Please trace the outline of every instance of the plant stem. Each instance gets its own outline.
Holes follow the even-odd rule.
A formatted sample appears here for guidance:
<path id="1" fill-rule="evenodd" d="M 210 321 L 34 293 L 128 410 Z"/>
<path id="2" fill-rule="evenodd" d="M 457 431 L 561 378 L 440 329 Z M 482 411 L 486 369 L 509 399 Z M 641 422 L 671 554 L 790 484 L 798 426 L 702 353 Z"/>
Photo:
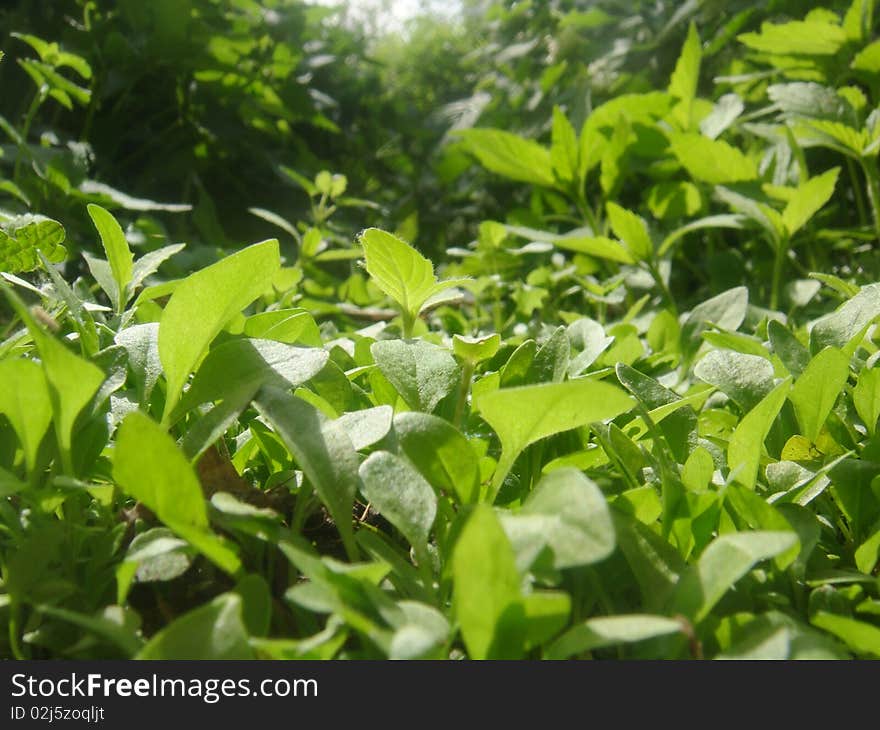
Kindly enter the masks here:
<path id="1" fill-rule="evenodd" d="M 782 274 L 785 261 L 789 246 L 788 240 L 778 240 L 774 248 L 774 258 L 770 304 L 770 308 L 774 310 L 778 308 L 781 290 L 782 278 Z"/>
<path id="2" fill-rule="evenodd" d="M 880 171 L 875 158 L 862 158 L 861 164 L 867 180 L 867 186 L 869 201 L 871 206 L 873 222 L 876 236 L 880 240 Z"/>
<path id="3" fill-rule="evenodd" d="M 36 114 L 46 97 L 47 87 L 44 85 L 37 90 L 27 110 L 20 135 L 21 143 L 19 146 L 19 154 L 14 167 L 13 176 L 13 180 L 17 186 L 20 181 L 20 175 L 24 157 L 26 153 L 27 139 L 31 127 Z"/>
<path id="4" fill-rule="evenodd" d="M 469 361 L 465 361 L 462 367 L 462 373 L 458 397 L 455 410 L 453 422 L 456 428 L 461 428 L 462 419 L 470 388 L 471 380 L 474 370 L 474 364 Z"/>

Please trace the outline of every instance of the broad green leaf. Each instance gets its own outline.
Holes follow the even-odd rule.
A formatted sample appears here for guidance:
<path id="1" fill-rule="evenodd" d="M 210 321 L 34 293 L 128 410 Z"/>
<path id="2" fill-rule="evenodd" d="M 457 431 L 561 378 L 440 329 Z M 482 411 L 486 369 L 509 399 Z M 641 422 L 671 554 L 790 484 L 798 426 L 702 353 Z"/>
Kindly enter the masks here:
<path id="1" fill-rule="evenodd" d="M 133 263 L 131 286 L 131 293 L 142 284 L 145 279 L 157 271 L 161 264 L 185 248 L 185 244 L 173 244 L 148 252 L 142 256 Z"/>
<path id="2" fill-rule="evenodd" d="M 478 337 L 469 337 L 457 334 L 453 334 L 453 351 L 456 356 L 472 364 L 476 364 L 494 357 L 500 347 L 501 339 L 498 333 Z"/>
<path id="3" fill-rule="evenodd" d="M 158 349 L 158 323 L 151 322 L 143 324 L 139 324 L 120 330 L 115 337 L 115 343 L 126 350 L 128 357 L 128 366 L 132 373 L 139 399 L 142 404 L 149 402 L 152 391 L 162 372 Z"/>
<path id="4" fill-rule="evenodd" d="M 794 125 L 793 130 L 797 143 L 804 147 L 822 146 L 827 147 L 856 160 L 860 159 L 869 140 L 867 134 L 845 123 L 836 121 L 808 119 Z"/>
<path id="5" fill-rule="evenodd" d="M 50 425 L 52 417 L 52 405 L 48 386 L 41 366 L 32 360 L 20 359 L 0 360 L 0 383 L 5 384 L 0 389 L 0 413 L 8 419 L 18 438 L 22 448 L 26 466 L 29 471 L 36 467 L 38 448 Z"/>
<path id="6" fill-rule="evenodd" d="M 699 189 L 694 183 L 679 181 L 664 181 L 651 187 L 647 196 L 647 204 L 653 216 L 658 219 L 676 219 L 690 217 L 698 213 L 702 205 L 702 201 Z"/>
<path id="7" fill-rule="evenodd" d="M 117 300 L 113 303 L 117 312 L 122 312 L 130 295 L 130 288 L 133 272 L 133 257 L 122 229 L 113 215 L 103 208 L 94 204 L 88 204 L 87 210 L 100 236 L 114 280 L 116 284 Z"/>
<path id="8" fill-rule="evenodd" d="M 413 601 L 402 601 L 397 604 L 403 615 L 403 621 L 395 627 L 395 632 L 390 644 L 389 659 L 410 659 L 429 658 L 431 653 L 441 647 L 446 642 L 450 632 L 450 625 L 443 613 L 431 606 Z"/>
<path id="9" fill-rule="evenodd" d="M 427 414 L 415 412 L 406 412 L 394 416 L 394 430 L 403 452 L 433 486 L 455 496 L 460 503 L 465 504 L 476 502 L 479 496 L 479 461 L 467 439 L 446 420 Z"/>
<path id="10" fill-rule="evenodd" d="M 421 340 L 381 340 L 373 344 L 370 349 L 378 367 L 395 388 L 410 408 L 428 413 L 432 412 L 440 401 L 458 386 L 460 378 L 460 369 L 451 354 L 446 349 Z"/>
<path id="11" fill-rule="evenodd" d="M 351 440 L 355 450 L 360 451 L 382 440 L 390 431 L 392 426 L 393 410 L 390 406 L 384 405 L 350 412 L 343 415 L 336 419 L 336 423 L 342 426 Z"/>
<path id="12" fill-rule="evenodd" d="M 694 374 L 703 381 L 715 386 L 736 402 L 744 412 L 748 411 L 774 387 L 774 370 L 772 364 L 766 358 L 728 350 L 718 349 L 709 351 L 697 364 L 694 369 Z"/>
<path id="13" fill-rule="evenodd" d="M 170 529 L 191 544 L 224 571 L 233 574 L 240 570 L 241 564 L 234 548 L 210 531 L 205 501 L 200 483 L 191 465 L 172 439 L 157 423 L 141 412 L 133 412 L 124 419 L 118 430 L 113 455 L 113 479 L 124 491 L 145 505 Z"/>
<path id="14" fill-rule="evenodd" d="M 542 478 L 518 512 L 502 515 L 502 524 L 517 554 L 528 553 L 533 559 L 545 545 L 552 550 L 554 568 L 561 569 L 590 564 L 604 560 L 615 548 L 614 529 L 605 497 L 593 481 L 574 468 L 565 467 L 553 471 Z"/>
<path id="15" fill-rule="evenodd" d="M 281 388 L 294 388 L 317 376 L 327 364 L 329 357 L 328 353 L 322 349 L 293 346 L 271 340 L 243 338 L 231 340 L 211 349 L 199 366 L 188 391 L 184 394 L 175 410 L 175 417 L 203 403 L 220 399 L 231 393 L 238 392 L 245 384 L 262 385 L 266 384 Z"/>
<path id="16" fill-rule="evenodd" d="M 429 536 L 437 511 L 437 497 L 432 487 L 408 461 L 386 451 L 373 452 L 361 465 L 359 472 L 361 479 L 360 491 L 380 514 L 399 530 L 415 549 L 420 561 L 427 558 L 427 547 Z"/>
<path id="17" fill-rule="evenodd" d="M 561 238 L 554 241 L 554 247 L 599 258 L 626 264 L 634 263 L 635 259 L 628 249 L 617 241 L 603 236 L 595 236 L 591 237 L 583 237 Z"/>
<path id="18" fill-rule="evenodd" d="M 5 290 L 10 302 L 18 315 L 25 324 L 37 347 L 49 387 L 49 393 L 52 406 L 54 426 L 61 452 L 65 470 L 72 473 L 73 465 L 71 453 L 73 435 L 77 418 L 94 397 L 105 378 L 103 371 L 92 363 L 76 355 L 63 344 L 43 329 L 35 320 L 29 310 L 14 292 L 4 284 L 0 284 Z"/>
<path id="19" fill-rule="evenodd" d="M 716 139 L 735 122 L 746 108 L 739 94 L 729 93 L 720 97 L 717 101 L 711 112 L 700 121 L 699 130 L 705 136 L 711 139 Z"/>
<path id="20" fill-rule="evenodd" d="M 870 323 L 880 315 L 880 283 L 862 287 L 858 293 L 833 312 L 823 316 L 816 321 L 810 334 L 811 352 L 816 353 L 829 346 L 845 349 L 865 330 Z"/>
<path id="21" fill-rule="evenodd" d="M 814 82 L 793 82 L 795 83 L 777 84 L 771 85 L 767 90 L 767 95 L 781 110 L 788 117 L 803 117 L 815 119 L 824 119 L 844 122 L 854 114 L 852 108 L 846 100 L 833 89 Z"/>
<path id="22" fill-rule="evenodd" d="M 319 329 L 312 315 L 304 309 L 284 309 L 258 313 L 247 318 L 243 332 L 250 337 L 273 340 L 289 344 L 297 343 L 314 347 L 322 347 L 322 342 Z"/>
<path id="23" fill-rule="evenodd" d="M 796 533 L 775 531 L 753 531 L 722 535 L 713 540 L 701 555 L 696 565 L 683 574 L 672 599 L 671 610 L 680 612 L 697 623 L 705 618 L 724 594 L 758 562 L 772 558 L 792 548 L 798 541 Z"/>
<path id="24" fill-rule="evenodd" d="M 839 350 L 829 347 L 824 349 L 812 359 L 791 390 L 789 397 L 794 407 L 803 435 L 812 442 L 816 442 L 820 431 L 844 387 L 849 376 L 849 358 Z"/>
<path id="25" fill-rule="evenodd" d="M 681 471 L 681 479 L 684 486 L 692 492 L 701 492 L 708 488 L 715 470 L 714 462 L 710 453 L 704 447 L 698 447 L 690 454 Z"/>
<path id="26" fill-rule="evenodd" d="M 445 289 L 463 283 L 464 279 L 437 281 L 431 262 L 410 245 L 390 233 L 372 227 L 360 234 L 359 241 L 363 248 L 367 271 L 376 285 L 399 305 L 404 317 L 406 330 L 416 318 L 429 299 Z M 405 331 L 406 337 L 411 333 Z"/>
<path id="27" fill-rule="evenodd" d="M 576 133 L 569 120 L 558 106 L 554 106 L 553 113 L 551 144 L 551 156 L 553 171 L 557 178 L 566 185 L 577 181 L 579 170 L 579 147 Z"/>
<path id="28" fill-rule="evenodd" d="M 464 141 L 467 150 L 477 158 L 482 165 L 492 172 L 516 181 L 536 184 L 547 187 L 553 187 L 554 181 L 551 154 L 548 150 L 535 142 L 498 129 L 469 129 L 458 133 Z"/>
<path id="29" fill-rule="evenodd" d="M 653 253 L 653 245 L 644 220 L 634 213 L 625 209 L 610 200 L 606 205 L 607 212 L 611 228 L 614 233 L 626 246 L 636 260 L 650 260 Z"/>
<path id="30" fill-rule="evenodd" d="M 332 517 L 351 558 L 356 555 L 351 522 L 353 503 L 358 484 L 358 456 L 343 426 L 327 420 L 311 405 L 280 390 L 266 387 L 262 390 L 254 402 L 256 409 L 271 425 L 293 455 Z"/>
<path id="31" fill-rule="evenodd" d="M 485 659 L 518 658 L 522 651 L 521 631 L 524 615 L 520 599 L 520 580 L 511 546 L 491 506 L 479 504 L 468 517 L 455 545 L 452 557 L 453 577 L 453 610 L 471 659 Z"/>
<path id="32" fill-rule="evenodd" d="M 177 403 L 187 378 L 197 365 L 220 330 L 236 315 L 267 289 L 272 276 L 280 267 L 279 243 L 275 238 L 243 249 L 187 277 L 177 287 L 166 305 L 160 321 L 158 344 L 160 357 L 166 377 L 167 391 L 163 421 L 167 421 Z"/>
<path id="33" fill-rule="evenodd" d="M 862 370 L 859 376 L 857 384 L 853 389 L 853 403 L 859 416 L 868 430 L 869 435 L 873 437 L 876 432 L 878 418 L 880 418 L 880 369 L 872 368 Z"/>
<path id="34" fill-rule="evenodd" d="M 748 305 L 748 289 L 742 285 L 721 293 L 709 299 L 694 307 L 683 323 L 681 329 L 682 348 L 687 356 L 696 353 L 702 343 L 701 333 L 707 328 L 707 324 L 712 323 L 722 330 L 736 331 L 744 320 Z"/>
<path id="35" fill-rule="evenodd" d="M 808 350 L 786 327 L 777 321 L 771 320 L 768 324 L 767 331 L 774 352 L 793 376 L 798 377 L 809 364 L 810 354 Z"/>
<path id="36" fill-rule="evenodd" d="M 835 167 L 799 186 L 792 197 L 788 202 L 782 214 L 783 221 L 790 236 L 802 228 L 830 199 L 834 191 L 840 168 Z"/>
<path id="37" fill-rule="evenodd" d="M 675 133 L 670 136 L 670 142 L 673 153 L 694 179 L 707 183 L 718 184 L 754 180 L 758 176 L 756 164 L 738 149 L 720 140 L 714 140 L 697 133 Z"/>
<path id="38" fill-rule="evenodd" d="M 753 408 L 746 415 L 736 427 L 728 445 L 727 456 L 731 479 L 750 489 L 754 489 L 764 442 L 777 415 L 781 409 L 791 388 L 791 379 L 787 378 L 778 385 Z"/>
<path id="39" fill-rule="evenodd" d="M 632 407 L 633 401 L 624 391 L 613 385 L 592 380 L 578 379 L 565 382 L 501 389 L 484 394 L 478 400 L 480 414 L 495 431 L 501 441 L 502 453 L 493 479 L 489 502 L 492 502 L 509 470 L 523 449 L 542 438 L 594 422 L 612 418 Z"/>
<path id="40" fill-rule="evenodd" d="M 851 64 L 851 68 L 857 70 L 875 74 L 880 72 L 880 39 L 866 46 L 857 53 Z"/>
<path id="41" fill-rule="evenodd" d="M 794 528 L 785 518 L 776 507 L 768 503 L 764 497 L 751 490 L 735 484 L 729 484 L 724 495 L 728 511 L 732 509 L 747 527 L 752 530 L 789 531 Z M 774 557 L 774 561 L 779 570 L 785 570 L 798 556 L 800 549 L 800 544 Z"/>
<path id="42" fill-rule="evenodd" d="M 830 23 L 814 21 L 791 21 L 786 23 L 778 24 L 763 22 L 759 33 L 752 32 L 739 35 L 738 40 L 749 48 L 766 53 L 780 55 L 831 56 L 837 53 L 847 42 L 846 32 L 842 27 Z"/>
<path id="43" fill-rule="evenodd" d="M 192 563 L 192 548 L 184 541 L 175 537 L 170 529 L 157 526 L 137 535 L 132 540 L 125 555 L 124 561 L 136 566 L 135 580 L 140 583 L 144 583 L 173 580 L 187 571 Z"/>
<path id="44" fill-rule="evenodd" d="M 638 642 L 683 631 L 683 623 L 677 619 L 647 614 L 621 614 L 612 616 L 592 618 L 570 629 L 547 648 L 544 654 L 545 659 L 560 660 L 608 646 Z"/>
<path id="45" fill-rule="evenodd" d="M 233 660 L 254 659 L 254 653 L 248 642 L 248 636 L 242 616 L 242 599 L 237 593 L 226 593 L 177 618 L 152 637 L 135 658 L 145 660 Z"/>
<path id="46" fill-rule="evenodd" d="M 867 655 L 876 658 L 880 657 L 880 628 L 866 622 L 824 611 L 820 611 L 811 618 L 811 623 L 815 626 L 831 633 L 843 641 L 852 651 L 861 656 Z"/>
<path id="47" fill-rule="evenodd" d="M 542 590 L 523 595 L 521 600 L 524 613 L 525 629 L 525 640 L 526 648 L 531 648 L 542 645 L 558 634 L 567 625 L 571 612 L 572 599 L 569 594 L 561 591 Z"/>
<path id="48" fill-rule="evenodd" d="M 66 248 L 62 245 L 66 236 L 63 226 L 56 221 L 43 216 L 28 214 L 5 220 L 0 219 L 0 272 L 17 273 L 30 271 L 40 266 L 38 251 L 43 253 L 50 262 L 57 263 L 64 261 L 67 254 Z"/>

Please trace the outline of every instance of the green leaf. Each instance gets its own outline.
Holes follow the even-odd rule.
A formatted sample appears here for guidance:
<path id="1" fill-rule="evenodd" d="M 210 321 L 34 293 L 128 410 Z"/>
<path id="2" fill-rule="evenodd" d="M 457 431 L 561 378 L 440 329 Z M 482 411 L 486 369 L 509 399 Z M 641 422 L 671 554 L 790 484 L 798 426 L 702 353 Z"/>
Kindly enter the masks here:
<path id="1" fill-rule="evenodd" d="M 248 636 L 242 616 L 242 599 L 237 593 L 226 593 L 199 607 L 177 618 L 152 637 L 136 658 L 143 660 L 242 660 L 256 658 L 248 642 Z"/>
<path id="2" fill-rule="evenodd" d="M 578 379 L 560 383 L 553 383 L 496 390 L 480 396 L 477 402 L 481 415 L 495 431 L 502 445 L 502 453 L 493 480 L 489 501 L 492 502 L 503 481 L 519 454 L 529 445 L 545 437 L 594 422 L 612 418 L 632 407 L 633 401 L 625 392 L 616 386 L 592 380 Z"/>
<path id="3" fill-rule="evenodd" d="M 615 532 L 605 497 L 593 481 L 574 468 L 564 467 L 550 472 L 540 480 L 519 511 L 502 515 L 501 522 L 517 555 L 528 554 L 533 560 L 545 545 L 553 552 L 553 567 L 560 569 L 596 563 L 608 557 L 615 548 Z M 532 560 L 526 560 L 528 564 L 519 566 L 527 569 Z"/>
<path id="4" fill-rule="evenodd" d="M 437 281 L 431 262 L 410 245 L 390 233 L 371 227 L 360 234 L 359 241 L 364 251 L 367 271 L 376 285 L 400 306 L 405 322 L 405 336 L 409 336 L 412 323 L 430 298 L 448 288 L 463 283 L 465 279 Z"/>
<path id="5" fill-rule="evenodd" d="M 738 424 L 728 444 L 727 457 L 731 479 L 753 490 L 757 479 L 757 474 L 764 442 L 776 417 L 783 405 L 791 387 L 791 379 L 787 378 L 778 385 L 753 408 Z"/>
<path id="6" fill-rule="evenodd" d="M 714 462 L 710 453 L 704 447 L 697 447 L 689 456 L 682 469 L 681 476 L 682 483 L 690 492 L 701 492 L 708 488 L 715 470 Z"/>
<path id="7" fill-rule="evenodd" d="M 490 171 L 513 180 L 549 187 L 554 185 L 553 167 L 551 154 L 548 150 L 537 143 L 508 132 L 496 129 L 470 129 L 458 132 L 464 142 L 467 150 L 477 158 L 482 165 Z"/>
<path id="8" fill-rule="evenodd" d="M 810 334 L 811 352 L 816 353 L 828 346 L 846 349 L 854 339 L 863 333 L 870 323 L 880 315 L 880 283 L 862 287 L 858 293 L 833 312 L 817 319 Z"/>
<path id="9" fill-rule="evenodd" d="M 551 137 L 551 156 L 553 171 L 557 178 L 565 184 L 571 184 L 577 182 L 579 170 L 579 149 L 577 135 L 569 120 L 558 106 L 554 106 Z"/>
<path id="10" fill-rule="evenodd" d="M 701 335 L 709 323 L 715 324 L 719 330 L 736 331 L 744 320 L 748 305 L 748 289 L 742 285 L 721 293 L 703 302 L 695 307 L 683 322 L 681 330 L 682 348 L 686 356 L 690 356 L 696 353 L 703 341 Z"/>
<path id="11" fill-rule="evenodd" d="M 682 632 L 683 628 L 682 622 L 676 619 L 646 614 L 623 614 L 612 616 L 592 618 L 570 629 L 547 648 L 544 654 L 545 659 L 560 660 L 608 646 L 631 643 Z"/>
<path id="12" fill-rule="evenodd" d="M 880 629 L 868 623 L 851 618 L 819 610 L 811 619 L 812 624 L 840 638 L 856 654 L 862 656 L 880 657 Z"/>
<path id="13" fill-rule="evenodd" d="M 859 51 L 853 59 L 851 66 L 852 69 L 866 72 L 874 74 L 880 72 L 880 40 L 871 43 Z"/>
<path id="14" fill-rule="evenodd" d="M 176 538 L 169 528 L 160 527 L 150 529 L 137 535 L 132 539 L 125 556 L 125 563 L 135 565 L 135 581 L 142 583 L 173 580 L 187 571 L 192 563 L 192 548 L 184 541 Z"/>
<path id="15" fill-rule="evenodd" d="M 166 377 L 167 391 L 163 421 L 167 422 L 179 398 L 187 378 L 204 355 L 213 339 L 230 320 L 268 288 L 272 277 L 280 267 L 279 243 L 275 238 L 243 249 L 187 277 L 177 287 L 166 305 L 160 321 L 158 345 L 160 357 Z"/>
<path id="16" fill-rule="evenodd" d="M 839 166 L 835 167 L 818 176 L 812 178 L 798 187 L 793 195 L 787 203 L 782 215 L 784 224 L 790 236 L 802 228 L 832 197 L 840 170 Z"/>
<path id="17" fill-rule="evenodd" d="M 780 359 L 790 374 L 797 377 L 802 373 L 809 363 L 810 355 L 806 347 L 783 325 L 774 319 L 768 322 L 767 332 L 774 352 Z"/>
<path id="18" fill-rule="evenodd" d="M 500 347 L 501 339 L 498 332 L 480 337 L 469 337 L 457 334 L 453 334 L 453 351 L 456 357 L 472 364 L 476 364 L 494 357 Z"/>
<path id="19" fill-rule="evenodd" d="M 653 253 L 653 245 L 644 220 L 639 216 L 625 209 L 610 200 L 606 205 L 609 222 L 613 232 L 625 245 L 636 260 L 650 260 Z"/>
<path id="20" fill-rule="evenodd" d="M 669 83 L 668 93 L 680 102 L 682 113 L 676 115 L 683 130 L 691 127 L 692 103 L 696 97 L 702 54 L 700 39 L 695 24 L 691 22 L 686 39 Z"/>
<path id="21" fill-rule="evenodd" d="M 479 496 L 479 461 L 467 439 L 447 421 L 432 415 L 414 412 L 406 412 L 394 416 L 394 428 L 397 438 L 404 453 L 434 487 L 455 496 L 461 504 L 475 503 Z"/>
<path id="22" fill-rule="evenodd" d="M 374 343 L 370 349 L 378 367 L 395 388 L 410 408 L 428 413 L 432 412 L 440 401 L 458 386 L 460 378 L 460 369 L 452 356 L 446 349 L 421 340 L 382 340 Z"/>
<path id="23" fill-rule="evenodd" d="M 209 528 L 206 505 L 201 486 L 190 464 L 173 440 L 157 423 L 141 412 L 134 412 L 127 415 L 118 429 L 113 456 L 113 478 L 125 492 L 145 505 L 169 528 L 191 544 L 224 571 L 231 574 L 238 572 L 241 563 L 233 547 L 212 533 Z"/>
<path id="24" fill-rule="evenodd" d="M 693 178 L 706 183 L 717 184 L 754 180 L 759 176 L 755 163 L 738 149 L 720 140 L 714 140 L 697 133 L 675 133 L 670 136 L 671 149 L 679 161 Z"/>
<path id="25" fill-rule="evenodd" d="M 681 181 L 665 181 L 652 186 L 648 192 L 647 204 L 653 216 L 658 219 L 676 219 L 690 217 L 699 212 L 702 205 L 702 201 L 699 189 L 693 183 Z"/>
<path id="26" fill-rule="evenodd" d="M 0 272 L 17 273 L 30 271 L 40 266 L 38 251 L 42 252 L 51 263 L 58 263 L 66 260 L 67 250 L 62 244 L 66 236 L 63 226 L 56 221 L 43 216 L 27 214 L 6 220 L 0 219 Z"/>
<path id="27" fill-rule="evenodd" d="M 558 634 L 567 625 L 571 611 L 572 598 L 567 593 L 560 591 L 536 591 L 522 596 L 522 605 L 524 613 L 525 629 L 525 639 L 526 649 L 540 646 Z"/>
<path id="28" fill-rule="evenodd" d="M 759 562 L 776 556 L 792 548 L 799 541 L 795 532 L 765 531 L 752 531 L 722 535 L 713 540 L 701 555 L 696 565 L 689 569 L 681 578 L 672 599 L 671 610 L 680 612 L 695 622 L 701 621 L 732 586 Z"/>
<path id="29" fill-rule="evenodd" d="M 256 387 L 267 384 L 280 388 L 295 388 L 313 378 L 322 371 L 329 359 L 328 353 L 321 349 L 299 347 L 269 340 L 244 338 L 231 340 L 213 348 L 204 359 L 196 372 L 189 389 L 180 400 L 174 414 L 175 418 L 198 405 L 223 398 L 247 385 Z"/>
<path id="30" fill-rule="evenodd" d="M 343 426 L 325 419 L 315 407 L 278 389 L 266 387 L 260 392 L 254 402 L 257 411 L 268 421 L 293 455 L 332 517 L 349 554 L 353 558 L 357 553 L 354 543 L 351 523 L 353 503 L 358 484 L 358 456 Z"/>
<path id="31" fill-rule="evenodd" d="M 52 405 L 48 386 L 41 366 L 34 361 L 23 359 L 0 360 L 0 383 L 4 383 L 8 386 L 0 388 L 0 413 L 8 419 L 18 438 L 24 454 L 25 464 L 29 471 L 36 467 L 39 446 L 50 425 L 52 417 Z"/>
<path id="32" fill-rule="evenodd" d="M 71 452 L 73 435 L 78 416 L 91 401 L 105 379 L 103 371 L 95 365 L 70 351 L 67 347 L 45 331 L 34 319 L 30 311 L 13 291 L 0 281 L 0 287 L 4 288 L 11 304 L 30 332 L 41 358 L 51 400 L 55 430 L 65 470 L 72 476 L 73 465 Z"/>
<path id="33" fill-rule="evenodd" d="M 520 600 L 520 580 L 511 546 L 492 508 L 487 505 L 478 505 L 469 516 L 455 544 L 452 560 L 453 572 L 453 607 L 470 659 L 518 658 L 522 651 L 522 639 L 520 632 L 524 613 Z"/>
<path id="34" fill-rule="evenodd" d="M 835 55 L 847 42 L 846 32 L 838 25 L 815 21 L 791 21 L 784 24 L 762 23 L 760 33 L 751 32 L 739 35 L 738 40 L 749 48 L 766 53 L 779 55 L 830 56 Z"/>
<path id="35" fill-rule="evenodd" d="M 863 369 L 853 390 L 853 403 L 859 416 L 864 423 L 871 437 L 875 436 L 878 419 L 880 415 L 880 369 Z"/>
<path id="36" fill-rule="evenodd" d="M 849 358 L 839 350 L 829 347 L 824 349 L 812 359 L 791 390 L 789 398 L 794 406 L 802 434 L 814 444 L 822 427 L 835 404 L 847 381 L 849 373 Z"/>
<path id="37" fill-rule="evenodd" d="M 437 497 L 432 487 L 408 461 L 386 451 L 379 451 L 372 454 L 361 464 L 359 472 L 361 479 L 360 491 L 380 514 L 399 530 L 415 549 L 420 561 L 427 559 L 427 549 L 429 536 L 437 511 Z"/>
<path id="38" fill-rule="evenodd" d="M 715 386 L 731 398 L 746 412 L 756 405 L 774 387 L 774 368 L 767 358 L 726 350 L 710 350 L 697 364 L 694 369 L 694 374 L 703 381 Z"/>
<path id="39" fill-rule="evenodd" d="M 289 344 L 297 343 L 314 347 L 322 347 L 322 342 L 319 329 L 312 315 L 304 309 L 283 309 L 263 312 L 248 317 L 244 326 L 244 333 L 250 337 L 269 339 Z"/>
<path id="40" fill-rule="evenodd" d="M 102 207 L 94 204 L 88 204 L 87 210 L 100 236 L 116 286 L 117 299 L 113 303 L 117 312 L 122 312 L 130 296 L 130 286 L 133 274 L 133 256 L 127 242 L 123 231 L 115 217 Z"/>
<path id="41" fill-rule="evenodd" d="M 393 410 L 390 406 L 384 405 L 346 413 L 336 419 L 336 423 L 342 426 L 351 440 L 355 450 L 360 451 L 382 440 L 390 431 L 392 426 Z"/>

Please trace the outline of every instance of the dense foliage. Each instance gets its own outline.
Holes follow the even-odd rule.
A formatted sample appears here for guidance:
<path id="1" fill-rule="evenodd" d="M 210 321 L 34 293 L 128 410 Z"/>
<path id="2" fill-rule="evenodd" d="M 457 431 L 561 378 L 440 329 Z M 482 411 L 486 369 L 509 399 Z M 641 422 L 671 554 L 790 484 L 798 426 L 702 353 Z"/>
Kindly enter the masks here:
<path id="1" fill-rule="evenodd" d="M 836 658 L 880 656 L 880 330 L 880 168 L 880 52 L 872 0 L 803 7 L 803 3 L 466 2 L 458 20 L 415 20 L 404 37 L 370 37 L 335 20 L 334 11 L 290 0 L 80 1 L 11 3 L 1 12 L 0 131 L 0 547 L 0 655 L 13 657 L 268 658 Z"/>

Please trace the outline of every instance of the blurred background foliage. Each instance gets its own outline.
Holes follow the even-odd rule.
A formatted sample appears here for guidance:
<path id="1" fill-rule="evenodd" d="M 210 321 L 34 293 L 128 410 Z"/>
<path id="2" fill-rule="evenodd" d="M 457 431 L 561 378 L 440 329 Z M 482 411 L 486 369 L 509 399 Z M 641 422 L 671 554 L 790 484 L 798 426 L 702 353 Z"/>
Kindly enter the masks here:
<path id="1" fill-rule="evenodd" d="M 276 226 L 246 212 L 251 207 L 272 211 L 287 221 L 307 219 L 313 200 L 303 192 L 300 175 L 309 180 L 322 170 L 346 174 L 349 199 L 333 219 L 337 232 L 347 237 L 370 224 L 396 228 L 432 256 L 475 239 L 480 220 L 525 217 L 535 209 L 535 192 L 477 167 L 455 132 L 472 127 L 496 127 L 548 142 L 553 108 L 558 105 L 578 130 L 594 108 L 612 97 L 666 87 L 691 21 L 696 23 L 704 40 L 702 80 L 741 72 L 749 65 L 735 36 L 760 29 L 761 22 L 803 17 L 804 2 L 777 0 L 764 3 L 688 0 L 682 3 L 557 0 L 521 1 L 462 0 L 457 12 L 426 14 L 383 24 L 383 14 L 355 12 L 357 4 L 317 5 L 288 0 L 10 0 L 0 8 L 0 46 L 7 55 L 0 67 L 0 112 L 6 134 L 0 171 L 7 180 L 0 206 L 15 213 L 33 210 L 63 221 L 75 246 L 91 247 L 83 200 L 95 200 L 114 208 L 136 230 L 153 233 L 214 248 L 232 248 L 279 232 Z M 642 182 L 633 177 L 632 191 L 625 182 L 617 194 L 624 206 L 640 199 Z M 828 1 L 822 6 L 843 15 L 851 3 Z M 193 264 L 200 248 L 191 245 L 181 262 Z"/>

